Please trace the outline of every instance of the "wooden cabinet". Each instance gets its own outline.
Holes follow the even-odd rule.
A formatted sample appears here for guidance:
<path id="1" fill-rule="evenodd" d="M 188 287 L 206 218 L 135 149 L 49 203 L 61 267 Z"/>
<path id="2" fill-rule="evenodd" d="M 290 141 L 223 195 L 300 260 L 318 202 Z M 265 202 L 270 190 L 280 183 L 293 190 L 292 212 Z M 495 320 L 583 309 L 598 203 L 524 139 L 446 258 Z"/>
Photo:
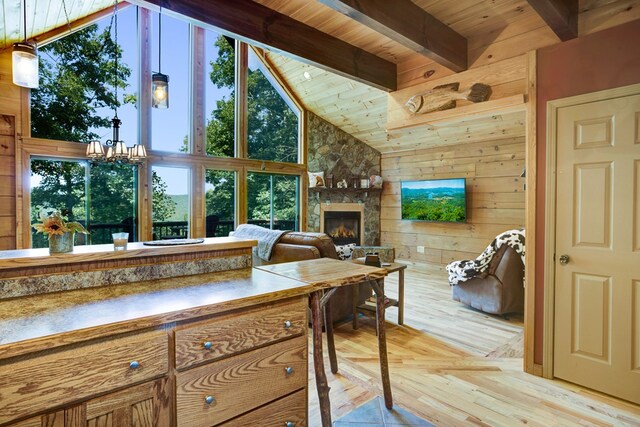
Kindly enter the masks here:
<path id="1" fill-rule="evenodd" d="M 301 296 L 282 301 L 264 303 L 204 318 L 189 319 L 151 331 L 132 332 L 126 335 L 67 345 L 59 348 L 0 361 L 0 426 L 23 427 L 95 427 L 245 426 L 307 426 L 308 351 L 307 346 L 307 297 Z"/>
<path id="2" fill-rule="evenodd" d="M 86 420 L 84 424 L 88 427 L 115 426 L 130 427 L 169 427 L 171 423 L 171 409 L 172 395 L 167 377 L 153 382 L 146 383 L 88 401 L 75 410 L 80 419 Z"/>
<path id="3" fill-rule="evenodd" d="M 307 371 L 307 297 L 300 297 L 201 321 L 177 326 L 176 334 L 176 367 L 184 371 L 176 373 L 176 400 L 177 424 L 181 426 L 200 427 L 216 426 L 223 422 L 227 425 L 236 425 L 233 418 L 242 414 L 246 417 L 258 409 L 263 414 L 268 411 L 267 406 L 274 404 L 278 412 L 272 416 L 279 421 L 273 425 L 284 426 L 288 420 L 298 426 L 306 425 L 306 400 L 303 411 L 299 409 L 299 401 L 293 412 L 284 410 L 275 402 L 292 393 L 302 391 L 306 399 Z"/>
<path id="4" fill-rule="evenodd" d="M 127 388 L 123 390 L 90 400 L 84 403 L 44 415 L 30 418 L 21 422 L 10 424 L 11 427 L 106 427 L 110 426 L 129 427 L 167 427 L 171 425 L 171 395 L 167 377 Z"/>
<path id="5" fill-rule="evenodd" d="M 178 326 L 175 333 L 176 353 L 176 368 L 179 370 L 265 345 L 304 334 L 307 327 L 306 315 L 307 299 L 302 297 L 297 299 L 263 305 L 258 307 L 211 318 L 203 321 L 193 322 Z"/>
<path id="6" fill-rule="evenodd" d="M 306 337 L 299 337 L 281 343 L 258 349 L 211 364 L 180 373 L 176 377 L 177 416 L 178 424 L 193 427 L 206 427 L 218 424 L 268 403 L 306 386 L 307 378 L 307 344 Z"/>
<path id="7" fill-rule="evenodd" d="M 0 364 L 0 386 L 2 401 L 2 409 L 0 413 L 0 424 L 18 418 L 45 410 L 53 406 L 59 406 L 162 376 L 168 373 L 168 336 L 166 331 L 153 331 L 136 334 L 131 336 L 100 341 L 63 350 L 38 354 L 13 362 Z"/>

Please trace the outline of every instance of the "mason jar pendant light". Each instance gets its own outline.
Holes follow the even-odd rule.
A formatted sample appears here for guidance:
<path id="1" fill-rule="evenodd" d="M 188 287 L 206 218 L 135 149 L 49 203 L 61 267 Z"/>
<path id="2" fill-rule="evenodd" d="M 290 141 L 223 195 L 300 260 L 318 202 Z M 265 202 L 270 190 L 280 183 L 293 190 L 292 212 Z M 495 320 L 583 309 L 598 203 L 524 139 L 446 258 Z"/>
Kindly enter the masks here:
<path id="1" fill-rule="evenodd" d="M 12 63 L 13 83 L 19 86 L 34 89 L 38 88 L 39 84 L 39 66 L 38 62 L 37 49 L 35 45 L 27 42 L 26 9 L 26 0 L 23 0 L 24 41 L 13 44 L 12 55 Z"/>
<path id="2" fill-rule="evenodd" d="M 158 34 L 159 32 L 158 43 L 158 72 L 152 75 L 152 108 L 166 109 L 169 105 L 169 76 L 161 73 L 161 53 L 162 49 L 161 40 L 161 28 L 162 18 L 161 9 L 160 7 L 159 15 Z"/>

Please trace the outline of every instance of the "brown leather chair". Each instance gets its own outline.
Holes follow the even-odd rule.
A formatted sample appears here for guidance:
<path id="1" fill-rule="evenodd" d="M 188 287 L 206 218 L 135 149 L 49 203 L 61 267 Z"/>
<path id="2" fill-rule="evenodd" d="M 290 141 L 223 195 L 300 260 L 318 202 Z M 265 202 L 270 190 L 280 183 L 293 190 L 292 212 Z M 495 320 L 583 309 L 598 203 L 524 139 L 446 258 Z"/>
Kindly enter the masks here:
<path id="1" fill-rule="evenodd" d="M 253 266 L 268 264 L 273 264 L 296 261 L 315 259 L 324 257 L 338 259 L 334 243 L 330 237 L 324 233 L 306 232 L 291 231 L 283 235 L 273 249 L 269 261 L 262 260 L 254 254 L 253 261 Z M 352 286 L 339 288 L 330 299 L 332 317 L 334 324 L 352 316 Z M 361 284 L 359 290 L 359 298 L 358 305 L 363 304 L 368 297 L 372 295 L 371 288 L 367 285 Z"/>
<path id="2" fill-rule="evenodd" d="M 503 245 L 493 257 L 486 271 L 466 281 L 452 287 L 452 299 L 487 313 L 498 314 L 504 314 L 524 311 L 524 289 L 523 285 L 524 267 L 520 256 L 514 249 L 507 245 Z"/>

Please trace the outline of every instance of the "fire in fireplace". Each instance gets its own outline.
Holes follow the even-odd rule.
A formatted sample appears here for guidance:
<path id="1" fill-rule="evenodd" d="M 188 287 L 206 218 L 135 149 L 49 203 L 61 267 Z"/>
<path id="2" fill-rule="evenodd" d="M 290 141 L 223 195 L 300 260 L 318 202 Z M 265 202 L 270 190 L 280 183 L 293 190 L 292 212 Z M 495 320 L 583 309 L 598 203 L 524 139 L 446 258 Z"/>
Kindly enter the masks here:
<path id="1" fill-rule="evenodd" d="M 324 211 L 324 232 L 331 237 L 335 244 L 340 245 L 354 243 L 360 246 L 361 242 L 360 217 L 360 212 L 344 211 Z"/>

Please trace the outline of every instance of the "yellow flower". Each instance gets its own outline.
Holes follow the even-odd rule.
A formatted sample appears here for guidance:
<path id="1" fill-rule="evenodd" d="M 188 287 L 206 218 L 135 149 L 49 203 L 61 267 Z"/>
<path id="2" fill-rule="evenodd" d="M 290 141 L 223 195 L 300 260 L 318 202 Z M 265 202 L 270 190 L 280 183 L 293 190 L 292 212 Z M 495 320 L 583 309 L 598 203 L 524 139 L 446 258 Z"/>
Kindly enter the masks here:
<path id="1" fill-rule="evenodd" d="M 52 235 L 61 235 L 69 231 L 69 230 L 64 223 L 61 217 L 57 216 L 52 216 L 45 219 L 42 224 L 42 230 L 37 230 Z"/>
<path id="2" fill-rule="evenodd" d="M 33 224 L 32 226 L 39 232 L 49 235 L 62 235 L 67 232 L 75 233 L 76 232 L 87 234 L 89 233 L 79 222 L 66 222 L 65 218 L 61 215 L 59 211 L 54 211 L 48 214 L 43 211 L 40 216 L 42 223 Z"/>

